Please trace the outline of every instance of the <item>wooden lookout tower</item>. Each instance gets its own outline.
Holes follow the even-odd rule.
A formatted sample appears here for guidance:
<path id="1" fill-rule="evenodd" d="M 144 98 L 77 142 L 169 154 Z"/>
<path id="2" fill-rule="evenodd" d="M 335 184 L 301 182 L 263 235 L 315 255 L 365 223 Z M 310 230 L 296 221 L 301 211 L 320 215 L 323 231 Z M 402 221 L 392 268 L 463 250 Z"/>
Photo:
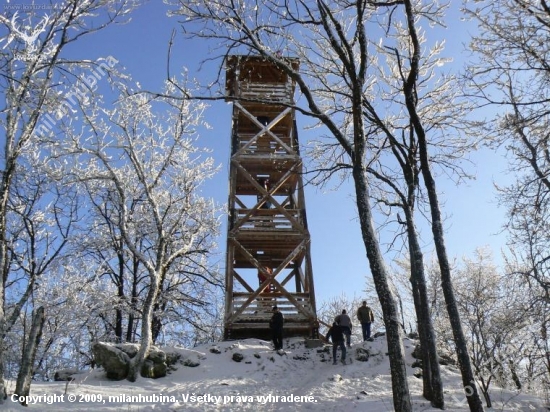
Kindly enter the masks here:
<path id="1" fill-rule="evenodd" d="M 293 104 L 295 83 L 273 64 L 258 56 L 230 56 L 227 61 L 226 74 L 226 93 L 228 100 L 233 101 L 229 187 L 224 339 L 266 338 L 270 336 L 269 324 L 273 306 L 277 305 L 285 317 L 284 336 L 317 337 L 318 330 L 310 249 L 310 236 L 308 230 L 302 176 L 302 161 L 300 155 L 294 110 L 289 105 Z M 296 59 L 288 59 L 288 63 L 297 71 L 300 62 Z"/>

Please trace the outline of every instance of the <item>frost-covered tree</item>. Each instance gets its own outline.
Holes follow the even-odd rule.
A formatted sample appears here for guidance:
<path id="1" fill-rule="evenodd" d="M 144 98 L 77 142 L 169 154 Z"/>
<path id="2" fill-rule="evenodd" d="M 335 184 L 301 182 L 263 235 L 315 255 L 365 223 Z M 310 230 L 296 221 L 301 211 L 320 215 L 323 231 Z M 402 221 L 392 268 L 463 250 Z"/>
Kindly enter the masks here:
<path id="1" fill-rule="evenodd" d="M 114 318 L 107 316 L 113 312 L 114 291 L 102 277 L 98 267 L 93 259 L 87 259 L 69 244 L 68 251 L 71 251 L 56 266 L 49 271 L 43 282 L 39 282 L 32 296 L 32 307 L 44 307 L 47 315 L 33 373 L 33 380 L 52 380 L 56 371 L 68 369 L 81 371 L 95 366 L 91 348 L 93 343 L 99 341 L 115 341 L 111 330 L 105 324 Z M 30 320 L 30 311 L 26 311 L 8 335 L 7 340 L 14 352 L 19 352 L 24 340 L 21 336 L 24 330 L 29 328 Z M 16 373 L 20 356 L 14 358 L 8 354 L 7 371 L 14 370 Z M 73 236 L 70 243 L 79 238 Z M 135 316 L 139 320 L 139 312 Z"/>
<path id="2" fill-rule="evenodd" d="M 540 307 L 535 310 L 530 304 L 531 296 L 530 288 L 521 281 L 521 277 L 511 275 L 512 262 L 508 261 L 505 268 L 499 268 L 495 265 L 490 250 L 486 248 L 478 248 L 472 257 L 465 257 L 453 264 L 453 283 L 456 287 L 456 297 L 468 342 L 468 352 L 471 357 L 477 383 L 489 408 L 491 404 L 491 385 L 521 391 L 525 390 L 542 395 L 548 381 L 547 353 L 548 342 L 539 335 L 545 335 L 545 331 L 540 329 Z M 441 298 L 441 285 L 438 284 L 439 270 L 437 263 L 432 261 L 428 266 L 430 298 L 433 310 L 432 315 L 438 339 L 438 346 L 442 348 L 442 352 L 451 354 L 454 345 L 448 316 L 443 307 L 445 303 Z"/>
<path id="3" fill-rule="evenodd" d="M 121 217 L 121 212 L 116 202 L 117 196 L 114 188 L 106 187 L 102 192 L 97 192 L 94 187 L 84 187 L 88 201 L 89 209 L 88 219 L 86 225 L 87 229 L 77 235 L 78 240 L 75 244 L 75 253 L 86 263 L 85 267 L 94 268 L 89 274 L 97 276 L 99 282 L 103 284 L 102 288 L 109 291 L 108 305 L 96 314 L 102 321 L 105 327 L 105 336 L 101 339 L 119 342 L 134 342 L 139 325 L 139 307 L 145 293 L 147 274 L 145 268 L 136 257 L 129 252 L 118 224 Z M 135 203 L 130 206 L 130 214 L 137 204 Z"/>
<path id="4" fill-rule="evenodd" d="M 131 360 L 128 379 L 135 380 L 154 340 L 166 322 L 194 322 L 190 313 L 172 318 L 172 314 L 191 308 L 207 308 L 213 286 L 221 286 L 219 275 L 210 265 L 208 259 L 214 247 L 214 240 L 218 229 L 217 208 L 213 202 L 200 195 L 201 185 L 216 172 L 212 158 L 201 156 L 201 152 L 194 146 L 194 137 L 201 120 L 202 104 L 165 99 L 151 100 L 144 94 L 129 94 L 123 90 L 119 100 L 113 109 L 97 108 L 85 110 L 85 131 L 76 133 L 67 130 L 70 145 L 61 149 L 78 157 L 77 167 L 71 171 L 72 177 L 84 187 L 96 206 L 104 201 L 112 212 L 108 217 L 109 225 L 104 214 L 95 220 L 92 232 L 107 245 L 113 241 L 111 230 L 115 226 L 123 245 L 119 245 L 130 258 L 139 262 L 146 274 L 140 286 L 145 289 L 139 303 L 140 329 L 137 334 L 140 345 L 137 355 Z M 171 88 L 166 94 L 175 92 Z"/>
<path id="5" fill-rule="evenodd" d="M 4 10 L 0 18 L 0 92 L 3 97 L 0 113 L 1 142 L 0 147 L 0 256 L 0 357 L 0 404 L 4 401 L 6 394 L 4 379 L 5 334 L 6 320 L 12 314 L 6 310 L 4 298 L 9 295 L 7 280 L 9 269 L 9 260 L 7 225 L 10 200 L 12 196 L 15 178 L 22 165 L 20 161 L 23 151 L 30 146 L 39 153 L 45 138 L 55 137 L 55 121 L 62 121 L 63 114 L 57 117 L 48 114 L 56 112 L 70 96 L 73 101 L 82 98 L 82 93 L 92 94 L 91 88 L 67 94 L 71 85 L 77 83 L 80 69 L 94 67 L 96 62 L 77 61 L 66 58 L 64 51 L 68 45 L 77 41 L 82 36 L 93 33 L 126 16 L 139 3 L 135 0 L 123 0 L 114 2 L 107 0 L 76 0 L 57 4 L 59 7 L 48 9 L 46 13 L 36 12 L 23 15 Z"/>
<path id="6" fill-rule="evenodd" d="M 524 291 L 518 287 L 516 279 L 498 271 L 488 251 L 484 249 L 477 249 L 473 259 L 464 258 L 460 267 L 455 272 L 454 283 L 456 287 L 457 299 L 468 337 L 470 354 L 475 372 L 488 408 L 492 407 L 490 387 L 494 380 L 502 387 L 506 387 L 510 380 L 505 378 L 516 376 L 515 385 L 518 390 L 522 388 L 517 374 L 523 360 L 519 354 L 526 343 L 523 331 L 527 313 L 524 303 Z"/>
<path id="7" fill-rule="evenodd" d="M 550 114 L 548 109 L 550 101 L 550 44 L 547 40 L 550 35 L 550 3 L 545 0 L 508 0 L 500 2 L 480 1 L 467 3 L 469 15 L 479 24 L 479 34 L 473 38 L 470 46 L 476 53 L 467 73 L 469 91 L 477 100 L 480 106 L 497 108 L 493 117 L 480 122 L 479 132 L 497 147 L 504 148 L 513 180 L 511 184 L 499 187 L 499 199 L 507 211 L 508 219 L 504 227 L 508 230 L 511 252 L 508 267 L 510 274 L 521 278 L 524 286 L 528 287 L 529 307 L 533 309 L 529 317 L 539 325 L 532 329 L 533 341 L 542 344 L 542 348 L 549 346 L 547 331 L 549 324 L 548 310 L 550 303 L 550 156 L 549 142 Z M 546 365 L 550 365 L 547 355 Z"/>
<path id="8" fill-rule="evenodd" d="M 11 363 L 9 377 L 13 377 L 16 372 L 21 376 L 22 370 L 19 365 L 25 365 L 25 373 L 32 375 L 34 358 L 29 358 L 31 346 L 26 333 L 31 328 L 25 328 L 27 316 L 38 310 L 34 298 L 37 289 L 48 283 L 48 277 L 57 267 L 67 251 L 67 245 L 72 232 L 72 228 L 78 219 L 78 200 L 74 190 L 61 184 L 57 171 L 51 169 L 41 161 L 40 154 L 26 149 L 21 155 L 20 164 L 27 166 L 20 168 L 14 177 L 14 184 L 8 205 L 6 238 L 8 251 L 5 284 L 7 293 L 4 302 L 7 316 L 4 325 L 5 334 L 11 337 L 11 354 L 6 360 Z M 39 320 L 44 318 L 44 307 L 40 312 Z M 17 390 L 23 390 L 24 384 L 17 385 Z M 30 382 L 31 376 L 19 380 Z"/>
<path id="9" fill-rule="evenodd" d="M 550 336 L 548 331 L 550 327 L 550 301 L 541 295 L 538 281 L 531 278 L 528 274 L 532 273 L 533 260 L 525 259 L 525 249 L 519 244 L 520 250 L 517 254 L 512 247 L 510 255 L 506 257 L 506 275 L 521 283 L 525 314 L 524 319 L 525 325 L 523 333 L 523 346 L 514 353 L 522 360 L 517 372 L 521 386 L 533 391 L 540 391 L 541 395 L 548 398 L 548 389 L 550 385 Z"/>
<path id="10" fill-rule="evenodd" d="M 472 4 L 468 12 L 480 25 L 479 35 L 472 39 L 471 48 L 476 52 L 477 60 L 472 62 L 468 72 L 469 90 L 477 98 L 480 105 L 497 107 L 498 111 L 494 117 L 483 121 L 480 130 L 494 144 L 505 148 L 509 164 L 509 170 L 516 180 L 507 187 L 499 187 L 501 203 L 508 209 L 508 221 L 506 225 L 516 258 L 523 260 L 522 268 L 524 280 L 537 292 L 538 299 L 550 302 L 550 157 L 549 140 L 550 114 L 548 107 L 550 100 L 549 85 L 550 77 L 550 43 L 546 40 L 550 34 L 550 5 L 547 1 L 517 0 L 508 0 L 500 2 L 477 1 Z"/>

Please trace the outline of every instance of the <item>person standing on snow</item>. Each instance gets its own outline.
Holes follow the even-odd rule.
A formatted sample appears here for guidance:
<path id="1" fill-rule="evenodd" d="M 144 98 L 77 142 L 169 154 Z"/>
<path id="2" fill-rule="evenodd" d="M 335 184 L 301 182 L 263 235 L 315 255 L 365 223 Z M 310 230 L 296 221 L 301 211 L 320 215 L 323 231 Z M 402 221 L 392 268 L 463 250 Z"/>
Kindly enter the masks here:
<path id="1" fill-rule="evenodd" d="M 374 320 L 373 310 L 368 306 L 366 301 L 363 301 L 362 305 L 357 311 L 357 317 L 360 323 L 361 323 L 363 336 L 363 341 L 371 340 L 371 324 Z"/>
<path id="2" fill-rule="evenodd" d="M 347 314 L 345 308 L 340 315 L 336 316 L 335 321 L 342 329 L 342 331 L 346 338 L 347 347 L 349 348 L 351 347 L 351 343 L 352 323 L 350 318 Z"/>
<path id="3" fill-rule="evenodd" d="M 283 314 L 279 311 L 277 306 L 274 306 L 272 310 L 273 315 L 270 321 L 269 325 L 272 331 L 272 337 L 275 351 L 276 350 L 282 349 L 283 345 L 283 329 L 284 319 Z"/>
<path id="4" fill-rule="evenodd" d="M 342 352 L 341 358 L 341 362 L 345 365 L 346 349 L 344 342 L 344 337 L 342 329 L 335 321 L 332 326 L 327 333 L 326 337 L 327 341 L 332 340 L 333 348 L 333 365 L 337 364 L 336 357 L 337 353 L 337 349 L 339 346 Z"/>

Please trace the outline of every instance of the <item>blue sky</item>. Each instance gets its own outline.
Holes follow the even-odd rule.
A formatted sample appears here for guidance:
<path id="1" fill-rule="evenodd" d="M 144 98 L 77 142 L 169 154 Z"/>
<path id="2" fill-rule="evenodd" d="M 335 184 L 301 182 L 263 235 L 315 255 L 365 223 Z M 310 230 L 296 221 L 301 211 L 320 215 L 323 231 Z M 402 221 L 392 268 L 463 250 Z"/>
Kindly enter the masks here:
<path id="1" fill-rule="evenodd" d="M 149 2 L 134 13 L 130 23 L 110 28 L 80 41 L 72 47 L 71 53 L 78 57 L 90 59 L 112 56 L 147 90 L 160 90 L 165 79 L 168 45 L 172 30 L 177 31 L 172 57 L 171 69 L 173 74 L 179 74 L 185 65 L 191 77 L 195 77 L 204 82 L 213 79 L 218 68 L 212 63 L 199 70 L 200 62 L 208 56 L 208 45 L 198 41 L 185 40 L 176 19 L 166 17 L 166 6 L 159 0 Z M 309 226 L 312 240 L 312 255 L 317 303 L 341 294 L 361 296 L 369 270 L 355 210 L 352 187 L 349 182 L 335 191 L 321 191 L 314 187 L 306 187 L 306 200 Z M 477 180 L 458 186 L 444 176 L 438 180 L 447 232 L 446 237 L 451 258 L 470 255 L 476 247 L 490 245 L 497 259 L 505 242 L 505 235 L 499 233 L 504 217 L 504 211 L 497 207 L 493 182 L 502 182 L 505 164 L 501 154 L 485 149 L 470 156 L 476 168 L 469 170 L 477 175 Z M 205 195 L 214 197 L 220 203 L 226 203 L 228 192 L 229 139 L 231 125 L 230 104 L 215 101 L 206 112 L 206 120 L 213 128 L 202 131 L 198 145 L 210 148 L 221 169 L 216 177 L 205 189 Z M 446 54 L 455 58 L 455 67 L 462 67 L 465 55 L 462 44 L 472 27 L 459 19 L 455 11 L 449 15 L 449 28 L 439 33 L 448 38 Z M 428 258 L 432 252 L 429 230 L 424 227 L 425 253 Z M 219 243 L 219 262 L 224 261 L 225 241 L 225 225 Z M 300 130 L 299 134 L 302 144 L 311 136 Z M 299 117 L 298 126 L 303 126 L 307 123 Z"/>

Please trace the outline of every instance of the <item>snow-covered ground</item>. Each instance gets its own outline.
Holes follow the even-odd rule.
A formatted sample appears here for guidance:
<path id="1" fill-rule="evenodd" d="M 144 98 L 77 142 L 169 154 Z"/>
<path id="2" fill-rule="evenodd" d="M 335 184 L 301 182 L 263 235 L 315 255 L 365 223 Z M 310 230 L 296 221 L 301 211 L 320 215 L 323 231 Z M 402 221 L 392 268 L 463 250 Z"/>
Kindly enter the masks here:
<path id="1" fill-rule="evenodd" d="M 192 349 L 176 349 L 184 359 L 198 361 L 201 365 L 194 367 L 180 365 L 166 377 L 156 380 L 141 378 L 135 383 L 107 380 L 100 369 L 78 375 L 76 380 L 68 384 L 63 382 L 33 383 L 31 390 L 31 402 L 26 409 L 10 398 L 2 409 L 9 411 L 141 411 L 299 411 L 306 410 L 346 412 L 351 411 L 393 411 L 391 385 L 385 337 L 379 337 L 373 342 L 358 343 L 351 348 L 353 363 L 332 365 L 331 351 L 324 351 L 320 348 L 307 349 L 302 338 L 285 339 L 284 351 L 274 353 L 269 342 L 253 339 L 205 345 Z M 547 411 L 542 400 L 532 396 L 493 388 L 492 395 L 495 411 Z M 468 411 L 457 367 L 442 366 L 447 411 Z M 422 380 L 414 376 L 415 369 L 409 366 L 415 361 L 411 355 L 416 341 L 406 339 L 405 344 L 409 369 L 409 383 L 415 411 L 437 411 L 421 396 Z M 371 354 L 368 362 L 357 361 L 355 354 L 358 347 L 367 348 Z M 244 355 L 241 363 L 231 359 L 236 352 Z M 10 383 L 9 389 L 13 393 L 14 384 Z"/>

